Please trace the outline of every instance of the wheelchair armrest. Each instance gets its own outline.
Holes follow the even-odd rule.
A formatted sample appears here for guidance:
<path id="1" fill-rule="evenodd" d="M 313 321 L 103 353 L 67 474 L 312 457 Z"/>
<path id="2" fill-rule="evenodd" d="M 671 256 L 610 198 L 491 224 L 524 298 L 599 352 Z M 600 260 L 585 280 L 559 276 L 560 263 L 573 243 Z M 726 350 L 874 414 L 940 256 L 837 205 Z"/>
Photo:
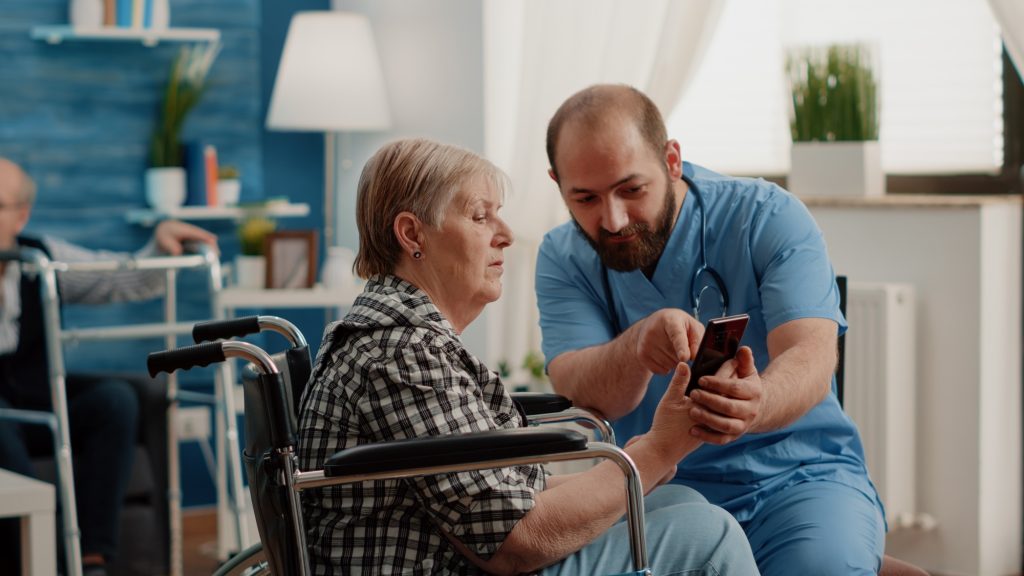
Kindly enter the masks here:
<path id="1" fill-rule="evenodd" d="M 324 466 L 324 475 L 328 477 L 396 471 L 419 467 L 467 464 L 496 459 L 537 456 L 584 450 L 587 446 L 587 437 L 576 431 L 552 427 L 543 428 L 496 430 L 438 437 L 408 439 L 355 446 L 336 453 L 327 459 Z"/>
<path id="2" fill-rule="evenodd" d="M 561 412 L 570 408 L 574 405 L 568 398 L 557 394 L 539 393 L 514 393 L 510 395 L 513 401 L 521 408 L 522 412 L 525 416 L 529 416 L 539 414 L 548 414 Z"/>

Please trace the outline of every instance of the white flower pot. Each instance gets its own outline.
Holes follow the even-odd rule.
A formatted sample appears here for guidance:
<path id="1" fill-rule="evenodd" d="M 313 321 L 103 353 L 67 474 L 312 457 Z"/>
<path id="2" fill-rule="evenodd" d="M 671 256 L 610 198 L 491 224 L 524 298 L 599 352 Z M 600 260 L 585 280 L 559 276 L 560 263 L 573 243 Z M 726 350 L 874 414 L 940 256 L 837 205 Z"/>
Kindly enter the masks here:
<path id="1" fill-rule="evenodd" d="M 238 255 L 235 259 L 235 285 L 240 288 L 257 289 L 263 289 L 265 285 L 266 261 L 264 256 Z"/>
<path id="2" fill-rule="evenodd" d="M 881 167 L 880 145 L 878 141 L 857 142 L 794 142 L 791 151 L 791 165 L 787 186 L 790 192 L 801 196 L 879 197 L 885 193 L 885 175 Z"/>
<path id="3" fill-rule="evenodd" d="M 102 27 L 104 10 L 103 0 L 71 0 L 69 7 L 69 21 L 72 27 L 80 29 L 96 29 Z"/>
<path id="4" fill-rule="evenodd" d="M 238 179 L 217 180 L 217 199 L 218 205 L 225 206 L 230 206 L 238 204 L 240 197 L 240 191 L 241 185 Z"/>
<path id="5" fill-rule="evenodd" d="M 161 168 L 148 168 L 145 174 L 146 199 L 149 206 L 159 212 L 169 212 L 184 205 L 186 197 L 186 174 L 184 169 L 180 167 L 165 167 Z"/>

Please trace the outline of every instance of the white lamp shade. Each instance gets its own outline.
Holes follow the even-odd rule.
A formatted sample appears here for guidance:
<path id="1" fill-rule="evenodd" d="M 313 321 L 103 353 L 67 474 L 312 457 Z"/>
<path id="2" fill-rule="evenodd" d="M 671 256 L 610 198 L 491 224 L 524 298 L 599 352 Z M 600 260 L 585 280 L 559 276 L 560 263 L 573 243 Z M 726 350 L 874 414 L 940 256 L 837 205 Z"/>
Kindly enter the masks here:
<path id="1" fill-rule="evenodd" d="M 390 119 L 383 77 L 370 24 L 366 16 L 334 11 L 296 12 L 290 24 L 273 91 L 266 123 L 269 129 L 303 131 L 351 131 L 384 129 L 389 127 Z"/>

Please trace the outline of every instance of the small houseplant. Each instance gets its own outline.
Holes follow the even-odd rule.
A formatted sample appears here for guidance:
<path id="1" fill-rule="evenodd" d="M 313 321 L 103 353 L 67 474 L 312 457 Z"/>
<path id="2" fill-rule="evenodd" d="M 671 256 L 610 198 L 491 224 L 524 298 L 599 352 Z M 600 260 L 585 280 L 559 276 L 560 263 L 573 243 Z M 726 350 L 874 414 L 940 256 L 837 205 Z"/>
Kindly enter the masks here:
<path id="1" fill-rule="evenodd" d="M 547 379 L 544 369 L 545 363 L 543 355 L 535 350 L 532 350 L 526 353 L 522 362 L 521 367 L 527 371 L 534 382 L 543 382 Z"/>
<path id="2" fill-rule="evenodd" d="M 884 175 L 881 170 L 881 161 L 879 144 L 878 83 L 870 51 L 865 45 L 833 45 L 825 47 L 798 48 L 788 54 L 786 65 L 791 95 L 790 126 L 793 143 L 791 169 L 788 183 L 790 190 L 799 195 L 875 196 L 884 193 Z"/>
<path id="3" fill-rule="evenodd" d="M 209 71 L 219 51 L 219 43 L 199 44 L 183 48 L 173 61 L 159 111 L 159 118 L 149 146 L 149 167 L 146 173 L 146 194 L 148 203 L 156 209 L 165 211 L 183 205 L 186 195 L 186 179 L 183 164 L 183 152 L 180 136 L 183 125 L 190 111 L 197 105 L 206 89 Z"/>
<path id="4" fill-rule="evenodd" d="M 520 381 L 516 383 L 508 382 L 514 378 L 512 367 L 507 359 L 503 359 L 498 362 L 498 373 L 507 386 L 511 385 L 511 391 L 516 392 L 536 392 L 545 391 L 547 378 L 544 369 L 545 364 L 543 355 L 532 349 L 525 354 L 519 367 L 522 371 L 516 373 L 516 379 Z"/>
<path id="5" fill-rule="evenodd" d="M 243 288 L 264 289 L 266 264 L 264 253 L 264 241 L 267 235 L 276 230 L 276 223 L 268 218 L 256 216 L 245 219 L 238 229 L 238 234 L 240 245 L 240 253 L 235 260 L 235 273 L 236 285 Z"/>
<path id="6" fill-rule="evenodd" d="M 229 165 L 223 165 L 218 168 L 217 197 L 218 203 L 222 205 L 233 205 L 238 204 L 240 197 L 240 193 L 241 187 L 239 170 L 235 166 Z"/>

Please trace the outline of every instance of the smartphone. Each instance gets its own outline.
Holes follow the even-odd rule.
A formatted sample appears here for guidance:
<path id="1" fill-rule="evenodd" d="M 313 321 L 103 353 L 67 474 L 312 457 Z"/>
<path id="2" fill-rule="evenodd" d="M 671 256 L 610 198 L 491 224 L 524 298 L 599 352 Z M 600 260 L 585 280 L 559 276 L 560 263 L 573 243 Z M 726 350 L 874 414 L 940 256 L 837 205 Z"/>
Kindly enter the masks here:
<path id="1" fill-rule="evenodd" d="M 739 314 L 710 320 L 707 324 L 704 334 L 691 368 L 691 375 L 686 392 L 686 396 L 699 387 L 698 382 L 701 377 L 715 374 L 726 361 L 734 358 L 739 348 L 742 337 L 749 320 L 749 314 Z"/>

